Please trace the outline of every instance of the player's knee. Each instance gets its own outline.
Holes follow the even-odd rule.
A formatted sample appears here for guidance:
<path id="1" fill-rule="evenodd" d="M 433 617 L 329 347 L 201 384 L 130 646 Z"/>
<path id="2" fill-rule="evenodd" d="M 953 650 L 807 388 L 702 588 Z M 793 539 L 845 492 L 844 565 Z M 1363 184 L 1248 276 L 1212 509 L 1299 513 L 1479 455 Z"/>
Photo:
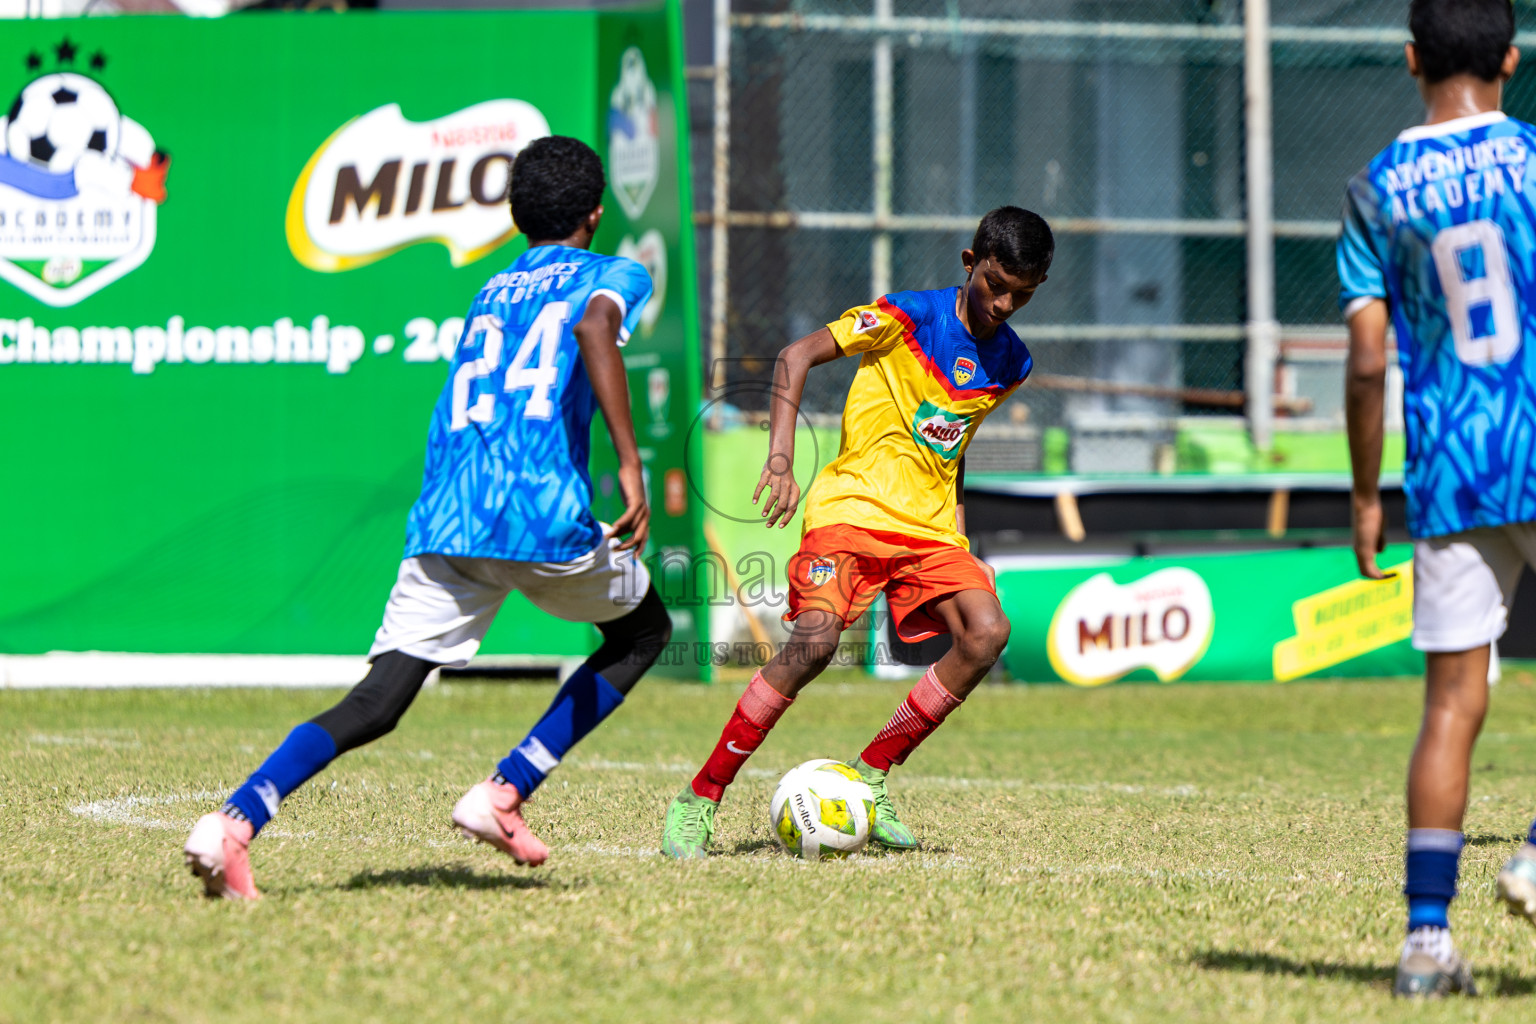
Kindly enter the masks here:
<path id="1" fill-rule="evenodd" d="M 963 657 L 974 664 L 989 666 L 996 662 L 1007 645 L 1011 631 L 1011 625 L 1007 618 L 999 612 L 969 623 L 955 641 Z"/>
<path id="2" fill-rule="evenodd" d="M 643 662 L 647 667 L 657 660 L 670 641 L 673 629 L 670 615 L 653 589 L 644 602 L 636 610 L 637 614 L 629 641 L 631 648 L 630 657 L 637 662 Z"/>
<path id="3" fill-rule="evenodd" d="M 638 606 L 620 618 L 596 625 L 605 640 L 589 662 L 590 666 L 622 694 L 627 694 L 644 674 L 663 654 L 672 636 L 671 618 L 655 589 L 651 587 Z"/>
<path id="4" fill-rule="evenodd" d="M 368 675 L 336 705 L 312 720 L 330 734 L 340 753 L 373 741 L 392 731 L 414 699 L 426 677 L 437 665 L 392 650 L 376 658 Z"/>

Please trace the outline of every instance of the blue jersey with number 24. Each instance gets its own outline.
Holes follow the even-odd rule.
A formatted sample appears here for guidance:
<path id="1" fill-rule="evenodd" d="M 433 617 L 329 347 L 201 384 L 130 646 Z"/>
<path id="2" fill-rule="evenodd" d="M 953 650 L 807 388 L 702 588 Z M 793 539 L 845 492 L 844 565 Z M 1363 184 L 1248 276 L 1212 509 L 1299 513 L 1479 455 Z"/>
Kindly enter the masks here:
<path id="1" fill-rule="evenodd" d="M 475 297 L 444 389 L 435 406 L 430 427 L 422 491 L 408 517 L 406 557 L 427 553 L 541 562 L 568 561 L 592 551 L 601 539 L 601 530 L 590 510 L 589 444 L 595 399 L 573 332 L 592 298 L 603 294 L 617 303 L 624 317 L 618 343 L 625 344 L 653 290 L 650 276 L 637 262 L 564 246 L 546 245 L 530 248 L 504 271 L 491 278 Z"/>
<path id="2" fill-rule="evenodd" d="M 1536 211 L 1531 196 L 1536 128 L 1492 112 L 1405 131 L 1350 182 L 1344 209 L 1344 231 L 1337 254 L 1343 308 L 1383 297 L 1390 303 L 1403 375 L 1406 442 L 1405 484 L 1410 530 L 1414 537 L 1442 536 L 1474 528 L 1536 520 L 1536 299 Z"/>

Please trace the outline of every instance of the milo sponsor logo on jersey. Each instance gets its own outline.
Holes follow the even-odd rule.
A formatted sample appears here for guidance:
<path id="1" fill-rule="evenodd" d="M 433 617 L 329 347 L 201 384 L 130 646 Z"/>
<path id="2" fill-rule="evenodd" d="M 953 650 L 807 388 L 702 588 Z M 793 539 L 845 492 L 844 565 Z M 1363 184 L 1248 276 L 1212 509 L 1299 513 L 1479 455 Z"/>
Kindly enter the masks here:
<path id="1" fill-rule="evenodd" d="M 931 449 L 948 461 L 958 457 L 962 448 L 962 442 L 973 417 L 957 414 L 924 401 L 913 418 L 912 436 L 919 445 Z"/>

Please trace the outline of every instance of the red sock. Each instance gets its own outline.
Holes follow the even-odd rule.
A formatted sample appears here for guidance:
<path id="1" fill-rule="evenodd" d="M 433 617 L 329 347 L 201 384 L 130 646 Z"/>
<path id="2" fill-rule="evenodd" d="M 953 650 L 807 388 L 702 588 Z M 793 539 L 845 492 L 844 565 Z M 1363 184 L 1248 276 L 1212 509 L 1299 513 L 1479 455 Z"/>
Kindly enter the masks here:
<path id="1" fill-rule="evenodd" d="M 893 764 L 902 764 L 911 752 L 933 732 L 950 712 L 960 705 L 961 699 L 954 697 L 939 681 L 931 666 L 914 687 L 887 724 L 861 754 L 861 761 L 870 766 L 887 772 Z"/>
<path id="2" fill-rule="evenodd" d="M 716 747 L 691 784 L 694 794 L 719 802 L 726 787 L 731 783 L 748 758 L 757 748 L 793 700 L 780 694 L 765 681 L 760 671 L 755 675 L 733 712 Z"/>

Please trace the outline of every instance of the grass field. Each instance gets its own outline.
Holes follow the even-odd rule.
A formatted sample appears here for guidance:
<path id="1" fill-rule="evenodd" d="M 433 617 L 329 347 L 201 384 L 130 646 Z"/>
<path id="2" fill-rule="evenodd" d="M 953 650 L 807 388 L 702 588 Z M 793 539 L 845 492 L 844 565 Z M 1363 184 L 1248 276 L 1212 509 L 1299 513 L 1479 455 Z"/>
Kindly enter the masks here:
<path id="1" fill-rule="evenodd" d="M 898 805 L 925 845 L 923 851 L 807 866 L 776 852 L 765 819 L 773 775 L 811 756 L 852 757 L 905 691 L 845 674 L 809 689 L 728 794 L 712 860 L 684 866 L 654 856 L 663 807 L 712 743 L 741 683 L 707 688 L 649 682 L 548 783 L 528 816 L 555 851 L 546 869 L 522 870 L 447 830 L 449 806 L 520 734 L 552 694 L 550 686 L 455 683 L 426 691 L 395 734 L 346 758 L 293 798 L 252 850 L 264 902 L 243 906 L 202 900 L 178 853 L 185 833 L 295 722 L 323 708 L 334 694 L 280 691 L 0 692 L 0 1021 L 697 1021 L 987 1020 L 1376 1021 L 1402 1018 L 1388 991 L 1401 931 L 1401 779 L 1417 722 L 1418 686 L 1405 682 L 1221 687 L 983 688 L 916 754 L 892 784 Z M 1493 874 L 1536 810 L 1536 678 L 1518 672 L 1501 684 L 1478 756 L 1456 927 L 1487 996 L 1422 1008 L 1415 1020 L 1511 1020 L 1536 1012 L 1536 931 L 1502 915 L 1492 896 Z"/>

